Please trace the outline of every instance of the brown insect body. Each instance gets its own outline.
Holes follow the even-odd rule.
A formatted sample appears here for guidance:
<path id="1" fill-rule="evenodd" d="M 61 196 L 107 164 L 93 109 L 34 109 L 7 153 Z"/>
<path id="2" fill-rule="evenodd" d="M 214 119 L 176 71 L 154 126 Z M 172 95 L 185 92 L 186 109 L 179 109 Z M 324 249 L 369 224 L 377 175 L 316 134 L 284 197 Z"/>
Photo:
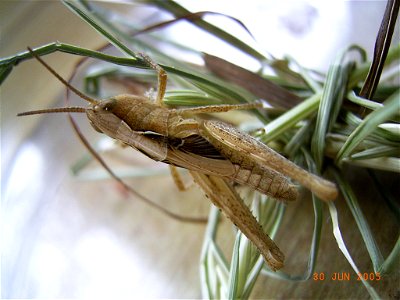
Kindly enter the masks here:
<path id="1" fill-rule="evenodd" d="M 148 98 L 130 95 L 120 95 L 107 100 L 104 100 L 97 104 L 92 104 L 87 110 L 87 115 L 92 125 L 95 129 L 144 153 L 153 159 L 202 173 L 224 177 L 232 181 L 249 186 L 263 193 L 283 201 L 292 201 L 296 199 L 298 194 L 296 187 L 284 176 L 276 171 L 262 165 L 248 155 L 244 155 L 233 148 L 227 148 L 207 131 L 207 126 L 213 121 L 198 121 L 192 118 L 187 118 L 190 113 L 190 109 L 171 109 L 153 104 Z"/>
<path id="2" fill-rule="evenodd" d="M 334 200 L 338 193 L 334 184 L 302 169 L 257 140 L 231 126 L 221 122 L 199 119 L 194 116 L 199 113 L 223 112 L 238 109 L 251 109 L 263 107 L 260 102 L 234 105 L 215 105 L 190 108 L 170 109 L 163 106 L 163 99 L 166 88 L 167 76 L 164 70 L 145 56 L 142 57 L 158 72 L 158 94 L 154 103 L 145 97 L 130 95 L 121 95 L 100 101 L 92 99 L 71 86 L 39 57 L 32 50 L 28 48 L 32 55 L 72 91 L 90 103 L 89 107 L 69 107 L 31 111 L 19 114 L 19 116 L 55 112 L 85 112 L 94 129 L 138 150 L 154 160 L 188 169 L 194 180 L 203 190 L 213 203 L 223 211 L 226 215 L 258 249 L 271 269 L 276 270 L 282 268 L 284 263 L 284 255 L 262 228 L 229 181 L 243 184 L 282 201 L 294 201 L 298 194 L 296 186 L 290 183 L 289 177 L 301 183 L 322 199 L 327 200 Z M 87 147 L 112 176 L 121 182 L 109 169 L 93 150 Z M 179 188 L 183 186 L 175 169 L 171 167 L 172 174 Z M 86 141 L 81 137 L 82 142 L 87 145 Z M 152 204 L 165 212 L 166 210 Z"/>
<path id="3" fill-rule="evenodd" d="M 284 201 L 297 199 L 297 190 L 295 186 L 290 184 L 288 179 L 277 172 L 264 167 L 238 153 L 223 150 L 224 146 L 207 133 L 206 125 L 207 121 L 198 121 L 189 117 L 202 109 L 197 108 L 193 109 L 171 109 L 152 103 L 148 98 L 130 95 L 120 95 L 110 99 L 91 104 L 86 111 L 88 119 L 95 129 L 138 150 L 153 159 L 188 169 L 194 179 L 205 192 L 216 206 L 223 210 L 227 216 L 256 246 L 262 254 L 267 264 L 274 270 L 283 268 L 284 255 L 259 224 L 248 208 L 230 185 L 226 183 L 226 179 L 247 185 L 264 193 Z"/>

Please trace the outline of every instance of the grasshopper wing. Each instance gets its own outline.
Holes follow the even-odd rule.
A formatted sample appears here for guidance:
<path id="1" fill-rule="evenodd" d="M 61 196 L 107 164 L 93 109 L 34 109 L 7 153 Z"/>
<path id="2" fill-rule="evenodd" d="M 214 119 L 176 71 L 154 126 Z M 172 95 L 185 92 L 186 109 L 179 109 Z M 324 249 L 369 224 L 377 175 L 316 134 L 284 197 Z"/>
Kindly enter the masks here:
<path id="1" fill-rule="evenodd" d="M 168 139 L 168 149 L 167 156 L 164 162 L 177 166 L 201 173 L 231 178 L 234 175 L 235 169 L 234 165 L 219 152 L 215 147 L 202 137 L 198 135 L 192 135 L 182 139 Z"/>
<path id="2" fill-rule="evenodd" d="M 247 185 L 263 193 L 282 201 L 292 201 L 296 199 L 298 194 L 296 187 L 290 183 L 286 177 L 271 169 L 261 166 L 258 161 L 246 159 L 245 153 L 236 153 L 236 155 L 232 155 L 224 144 L 211 143 L 201 135 L 192 135 L 181 139 L 169 139 L 168 144 L 169 147 L 167 157 L 164 162 L 204 174 L 219 176 L 243 185 Z"/>

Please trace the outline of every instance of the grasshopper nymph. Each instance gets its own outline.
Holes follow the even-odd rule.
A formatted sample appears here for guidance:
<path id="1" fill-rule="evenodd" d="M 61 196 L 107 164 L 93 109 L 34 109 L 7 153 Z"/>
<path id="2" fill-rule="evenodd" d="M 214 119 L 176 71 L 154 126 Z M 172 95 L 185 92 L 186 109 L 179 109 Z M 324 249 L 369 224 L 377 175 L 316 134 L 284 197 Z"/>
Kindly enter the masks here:
<path id="1" fill-rule="evenodd" d="M 282 201 L 295 201 L 298 195 L 297 187 L 288 178 L 295 180 L 309 189 L 323 200 L 334 200 L 338 191 L 333 183 L 309 173 L 283 157 L 262 143 L 229 125 L 221 122 L 197 118 L 198 113 L 207 113 L 224 112 L 232 110 L 261 108 L 263 104 L 256 102 L 247 104 L 202 106 L 203 107 L 170 109 L 163 105 L 163 98 L 166 90 L 167 76 L 164 70 L 144 56 L 150 66 L 158 72 L 158 90 L 155 103 L 143 96 L 123 94 L 104 100 L 95 100 L 83 95 L 72 87 L 66 85 L 90 103 L 88 107 L 69 107 L 34 111 L 18 114 L 23 115 L 56 112 L 85 112 L 91 124 L 95 130 L 138 150 L 154 160 L 170 164 L 172 169 L 176 166 L 188 169 L 194 179 L 209 197 L 256 246 L 270 267 L 275 270 L 283 267 L 284 255 L 263 230 L 248 208 L 237 194 L 230 182 L 246 185 L 262 193 Z M 58 75 L 37 56 L 31 52 L 43 65 L 65 83 Z M 173 172 L 175 180 L 179 182 L 178 176 Z"/>

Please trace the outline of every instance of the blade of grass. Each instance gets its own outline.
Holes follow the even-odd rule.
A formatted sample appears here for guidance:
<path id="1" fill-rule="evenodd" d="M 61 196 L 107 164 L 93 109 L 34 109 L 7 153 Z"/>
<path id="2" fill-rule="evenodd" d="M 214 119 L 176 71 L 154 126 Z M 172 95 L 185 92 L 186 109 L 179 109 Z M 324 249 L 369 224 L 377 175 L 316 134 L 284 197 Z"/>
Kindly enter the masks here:
<path id="1" fill-rule="evenodd" d="M 387 171 L 392 172 L 396 172 L 396 173 L 400 172 L 400 159 L 395 157 L 379 157 L 375 158 L 371 158 L 359 160 L 357 159 L 345 158 L 341 161 L 354 165 L 367 168 Z M 337 140 L 338 135 L 336 133 L 334 138 L 331 134 L 327 139 L 327 146 L 325 152 L 326 156 L 331 158 L 335 158 L 340 149 L 342 148 L 346 140 L 346 136 L 343 136 L 345 140 Z M 374 142 L 375 147 L 381 144 L 378 142 Z M 364 140 L 363 143 L 371 142 L 368 140 Z M 361 147 L 357 151 L 362 151 Z"/>
<path id="2" fill-rule="evenodd" d="M 380 103 L 363 98 L 364 97 L 357 96 L 355 92 L 354 91 L 350 91 L 347 95 L 347 99 L 354 103 L 366 108 L 373 110 L 375 110 L 381 108 L 383 105 Z"/>
<path id="3" fill-rule="evenodd" d="M 149 65 L 142 60 L 136 57 L 126 58 L 128 57 L 118 57 L 110 55 L 84 48 L 71 45 L 65 43 L 55 42 L 33 49 L 33 51 L 36 55 L 41 56 L 53 53 L 54 52 L 61 52 L 76 55 L 94 58 L 109 62 L 118 65 L 149 69 Z M 33 58 L 32 54 L 28 51 L 24 51 L 20 53 L 11 57 L 7 57 L 0 60 L 0 67 L 8 69 L 18 65 L 19 63 L 29 59 Z M 4 76 L 0 79 L 5 81 L 6 77 Z"/>
<path id="4" fill-rule="evenodd" d="M 321 200 L 312 193 L 313 206 L 314 218 L 314 225 L 309 258 L 306 272 L 304 275 L 305 280 L 310 279 L 315 269 L 316 262 L 317 262 L 319 246 L 321 237 L 323 215 L 322 204 Z M 308 169 L 311 173 L 317 174 L 317 165 L 313 160 L 309 152 L 302 146 L 302 153 L 306 161 Z"/>
<path id="5" fill-rule="evenodd" d="M 388 98 L 383 104 L 384 106 L 374 111 L 367 116 L 362 122 L 352 133 L 342 147 L 336 157 L 336 161 L 340 166 L 344 158 L 347 158 L 356 147 L 360 143 L 371 133 L 375 130 L 378 125 L 383 122 L 398 114 L 400 106 L 400 90 L 399 90 Z"/>
<path id="6" fill-rule="evenodd" d="M 267 275 L 274 278 L 282 279 L 290 281 L 305 281 L 310 279 L 315 269 L 316 261 L 317 263 L 318 252 L 321 235 L 323 214 L 322 207 L 322 203 L 316 196 L 312 195 L 313 199 L 314 225 L 309 257 L 306 269 L 303 274 L 299 275 L 294 275 L 290 274 L 280 271 L 276 272 L 272 272 L 269 270 L 263 269 L 262 272 Z M 310 154 L 302 147 L 302 153 L 306 160 L 309 171 L 315 173 L 316 171 L 316 166 L 312 159 Z"/>
<path id="7" fill-rule="evenodd" d="M 371 63 L 372 62 L 365 62 L 355 70 L 352 73 L 350 77 L 348 86 L 351 88 L 354 87 L 367 76 Z M 385 62 L 385 66 L 387 66 L 400 59 L 400 43 L 399 43 L 397 44 L 396 44 L 390 48 L 387 56 Z"/>
<path id="8" fill-rule="evenodd" d="M 381 192 L 381 195 L 385 201 L 388 206 L 391 213 L 393 213 L 395 219 L 398 225 L 400 226 L 400 204 L 398 201 L 397 197 L 393 195 L 386 189 L 384 184 L 379 180 L 376 174 L 377 173 L 372 170 L 368 170 L 368 173 L 379 191 Z M 399 165 L 400 167 L 400 162 Z"/>
<path id="9" fill-rule="evenodd" d="M 382 144 L 389 145 L 398 146 L 398 142 L 400 142 L 400 136 L 399 125 L 391 123 L 381 123 L 377 125 L 377 128 L 370 133 L 359 145 L 361 145 L 365 140 L 369 140 L 382 143 Z M 347 135 L 351 135 L 357 127 L 358 127 L 363 123 L 363 119 L 360 118 L 356 115 L 348 111 L 343 113 L 344 117 L 343 118 L 346 123 L 351 126 L 351 130 Z M 356 147 L 357 148 L 358 144 Z"/>
<path id="10" fill-rule="evenodd" d="M 226 298 L 232 299 L 236 299 L 238 298 L 237 293 L 238 284 L 239 278 L 238 279 L 239 273 L 239 249 L 241 240 L 240 237 L 241 234 L 238 230 L 236 237 L 233 249 L 233 255 L 231 260 L 231 264 L 229 278 L 228 297 Z"/>
<path id="11" fill-rule="evenodd" d="M 322 92 L 318 92 L 309 98 L 305 100 L 301 103 L 286 112 L 279 117 L 267 124 L 263 129 L 265 131 L 265 135 L 262 139 L 263 143 L 267 143 L 273 140 L 282 134 L 287 130 L 294 126 L 300 121 L 308 117 L 316 112 L 318 108 L 321 98 Z"/>
<path id="12" fill-rule="evenodd" d="M 97 20 L 81 9 L 73 2 L 67 0 L 63 0 L 64 4 L 102 35 L 111 43 L 127 55 L 132 57 L 140 61 L 149 68 L 150 66 L 139 56 L 133 51 L 123 44 L 121 40 L 117 37 L 113 35 L 110 31 L 106 30 L 104 24 L 101 23 L 101 20 Z M 207 79 L 169 66 L 161 65 L 165 71 L 170 72 L 194 81 L 198 85 L 205 84 L 209 89 L 214 88 L 216 93 L 223 94 L 224 97 L 230 99 L 234 99 L 240 102 L 246 102 L 246 100 L 237 93 L 236 93 L 230 89 L 228 89 L 219 84 L 214 83 Z"/>
<path id="13" fill-rule="evenodd" d="M 261 270 L 263 264 L 259 265 L 255 268 L 257 262 L 261 255 L 247 238 L 242 233 L 240 236 L 239 259 L 239 273 L 237 277 L 237 283 L 236 296 L 241 299 L 247 299 L 249 296 L 257 278 Z M 253 193 L 252 208 L 253 213 L 263 228 L 271 237 L 271 233 L 276 233 L 276 229 L 279 225 L 281 221 L 283 210 L 283 206 L 274 200 L 256 193 Z"/>
<path id="14" fill-rule="evenodd" d="M 246 69 L 236 65 L 218 57 L 207 54 L 202 54 L 207 68 L 219 77 L 227 80 L 246 89 L 259 98 L 267 100 L 272 106 L 276 106 L 288 109 L 301 102 L 301 98 L 267 79 Z"/>
<path id="15" fill-rule="evenodd" d="M 209 260 L 209 247 L 216 235 L 217 224 L 218 224 L 220 212 L 215 206 L 211 205 L 207 227 L 205 233 L 203 245 L 200 258 L 200 275 L 201 289 L 203 297 L 210 299 L 213 298 L 214 294 L 212 291 L 212 287 L 210 284 L 209 267 L 210 269 Z"/>
<path id="16" fill-rule="evenodd" d="M 383 146 L 379 146 L 361 151 L 351 155 L 351 159 L 354 160 L 359 160 L 377 158 L 395 156 L 399 156 L 400 154 L 400 149 L 397 147 L 382 145 Z"/>
<path id="17" fill-rule="evenodd" d="M 312 132 L 312 127 L 314 127 L 314 123 L 309 120 L 306 120 L 302 126 L 300 128 L 292 137 L 289 141 L 284 148 L 284 153 L 285 153 L 290 157 L 294 157 L 297 152 L 300 148 L 301 146 L 306 144 L 306 141 L 310 136 Z"/>
<path id="18" fill-rule="evenodd" d="M 295 65 L 296 68 L 299 69 L 299 73 L 303 79 L 304 81 L 314 93 L 319 92 L 321 89 L 322 88 L 320 83 L 313 79 L 311 75 L 310 76 L 310 71 L 305 68 L 298 63 L 294 58 L 289 55 L 286 55 L 286 57 L 289 63 Z"/>
<path id="19" fill-rule="evenodd" d="M 173 105 L 188 106 L 192 105 L 196 106 L 205 105 L 214 105 L 223 104 L 223 100 L 211 96 L 202 92 L 190 90 L 175 90 L 171 91 L 167 91 L 164 99 L 164 103 L 168 105 Z"/>
<path id="20" fill-rule="evenodd" d="M 392 274 L 396 272 L 399 272 L 400 250 L 400 235 L 393 249 L 379 270 L 380 274 Z"/>
<path id="21" fill-rule="evenodd" d="M 221 29 L 203 20 L 199 19 L 200 20 L 191 20 L 191 23 L 223 40 L 232 45 L 238 49 L 251 56 L 259 61 L 266 61 L 267 59 L 265 56 L 254 49 L 247 44 L 232 35 Z M 162 9 L 169 12 L 178 18 L 186 15 L 190 15 L 191 13 L 190 11 L 184 8 L 184 7 L 173 1 L 154 1 L 153 4 Z"/>
<path id="22" fill-rule="evenodd" d="M 331 201 L 327 203 L 329 210 L 331 218 L 333 229 L 333 233 L 337 242 L 339 248 L 355 272 L 357 274 L 361 273 L 360 272 L 358 268 L 354 262 L 343 240 L 339 226 L 338 215 L 337 210 L 333 201 Z M 361 276 L 361 280 L 370 295 L 373 299 L 380 299 L 379 295 L 377 293 L 374 288 L 370 285 L 368 281 L 367 281 Z"/>
<path id="23" fill-rule="evenodd" d="M 166 71 L 186 78 L 194 84 L 202 89 L 207 89 L 206 92 L 212 93 L 214 96 L 217 95 L 226 99 L 231 99 L 235 101 L 243 103 L 248 102 L 240 94 L 216 82 L 206 78 L 206 76 L 202 76 L 196 75 L 192 72 L 187 72 L 166 65 L 160 64 L 161 67 Z M 105 29 L 110 26 L 104 26 L 104 22 L 84 11 L 73 2 L 68 0 L 63 0 L 64 4 L 102 35 L 112 44 L 114 45 L 124 53 L 137 59 L 143 62 L 143 59 L 122 43 L 121 39 L 114 35 L 109 30 Z M 148 68 L 148 63 L 144 62 Z"/>
<path id="24" fill-rule="evenodd" d="M 348 183 L 342 177 L 337 170 L 332 169 L 332 171 L 345 200 L 355 220 L 359 230 L 361 234 L 370 257 L 374 268 L 374 272 L 379 272 L 380 267 L 383 263 L 383 257 L 379 249 L 366 219 L 358 203 L 358 201 L 352 189 Z"/>
<path id="25" fill-rule="evenodd" d="M 216 264 L 221 271 L 221 274 L 223 274 L 223 285 L 226 286 L 226 282 L 228 281 L 229 273 L 229 265 L 222 251 L 215 241 L 213 240 L 210 244 L 210 252 L 213 254 Z"/>
<path id="26" fill-rule="evenodd" d="M 400 160 L 399 158 L 389 157 L 379 157 L 381 158 L 376 158 L 360 160 L 356 160 L 344 159 L 343 162 L 346 162 L 362 167 L 374 169 L 386 171 L 398 173 L 400 172 Z"/>
<path id="27" fill-rule="evenodd" d="M 252 268 L 248 272 L 247 277 L 242 293 L 242 299 L 248 299 L 259 275 L 262 269 L 265 264 L 263 259 L 260 254 L 256 256 L 259 257 L 255 261 Z M 265 227 L 266 232 L 269 232 L 271 238 L 274 239 L 276 235 L 280 225 L 282 221 L 285 210 L 285 206 L 281 203 L 277 203 L 276 208 L 273 213 L 268 223 Z M 270 199 L 266 200 L 270 202 L 276 200 Z M 262 219 L 268 219 L 263 217 Z"/>
<path id="28" fill-rule="evenodd" d="M 137 58 L 138 57 L 135 52 L 130 49 L 117 37 L 113 35 L 107 30 L 104 28 L 108 27 L 100 21 L 102 20 L 95 19 L 94 16 L 87 13 L 82 9 L 78 7 L 78 3 L 68 0 L 61 0 L 73 13 L 77 15 L 86 22 L 94 29 L 109 40 L 109 42 L 119 49 L 128 56 Z"/>
<path id="29" fill-rule="evenodd" d="M 346 91 L 347 83 L 349 72 L 352 67 L 353 63 L 344 63 L 344 60 L 351 50 L 358 50 L 363 55 L 363 50 L 357 46 L 350 46 L 342 51 L 336 56 L 335 60 L 330 66 L 324 86 L 318 111 L 315 128 L 311 143 L 311 152 L 315 160 L 318 170 L 321 170 L 324 154 L 326 134 L 333 126 L 336 120 L 342 105 L 343 97 Z"/>

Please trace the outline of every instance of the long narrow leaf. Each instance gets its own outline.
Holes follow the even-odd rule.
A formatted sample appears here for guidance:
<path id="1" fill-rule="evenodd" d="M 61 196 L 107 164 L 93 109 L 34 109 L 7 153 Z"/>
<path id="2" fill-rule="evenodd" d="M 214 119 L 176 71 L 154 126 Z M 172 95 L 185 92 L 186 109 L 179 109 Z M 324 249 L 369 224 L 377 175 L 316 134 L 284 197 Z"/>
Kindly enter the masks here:
<path id="1" fill-rule="evenodd" d="M 348 183 L 344 180 L 342 178 L 337 171 L 333 171 L 336 180 L 346 202 L 355 220 L 363 239 L 368 252 L 372 261 L 375 272 L 379 272 L 380 267 L 383 263 L 383 257 L 380 251 L 374 238 L 370 228 L 358 203 L 357 199 L 354 193 Z"/>
<path id="2" fill-rule="evenodd" d="M 396 147 L 383 145 L 379 146 L 362 151 L 356 153 L 351 155 L 351 159 L 354 160 L 370 159 L 375 158 L 386 157 L 395 156 L 399 156 L 400 153 L 400 149 Z"/>
<path id="3" fill-rule="evenodd" d="M 357 128 L 353 132 L 349 137 L 339 152 L 336 158 L 337 163 L 340 165 L 343 159 L 349 156 L 355 147 L 366 137 L 372 132 L 374 131 L 379 124 L 398 114 L 400 107 L 400 90 L 399 90 L 386 100 L 383 104 L 384 106 L 380 108 L 369 114 Z"/>
<path id="4" fill-rule="evenodd" d="M 311 97 L 307 99 L 271 122 L 263 127 L 266 134 L 264 138 L 263 137 L 263 142 L 267 143 L 273 140 L 287 130 L 294 126 L 300 121 L 308 117 L 317 111 L 320 101 L 322 92 L 318 92 Z"/>
<path id="5" fill-rule="evenodd" d="M 264 55 L 254 49 L 247 44 L 232 35 L 221 29 L 201 19 L 191 20 L 191 23 L 211 33 L 219 38 L 236 47 L 245 53 L 251 56 L 260 61 L 266 61 L 267 59 Z M 192 14 L 190 11 L 184 8 L 184 7 L 173 1 L 154 1 L 154 4 L 163 9 L 171 13 L 177 17 L 181 17 L 184 16 Z"/>
<path id="6" fill-rule="evenodd" d="M 133 57 L 137 57 L 136 53 L 127 47 L 122 41 L 118 39 L 118 37 L 112 35 L 109 31 L 105 29 L 105 24 L 99 24 L 99 20 L 95 20 L 93 17 L 88 14 L 82 9 L 78 7 L 77 3 L 72 1 L 66 0 L 61 0 L 70 10 L 76 14 L 85 21 L 93 28 L 97 31 L 103 36 L 107 38 L 110 42 L 128 56 Z"/>
<path id="7" fill-rule="evenodd" d="M 400 271 L 399 270 L 400 254 L 400 235 L 392 251 L 379 270 L 382 274 L 389 274 Z"/>
<path id="8" fill-rule="evenodd" d="M 219 210 L 215 206 L 211 206 L 206 232 L 204 239 L 203 246 L 201 253 L 200 264 L 200 270 L 201 288 L 203 297 L 213 298 L 213 295 L 209 270 L 210 270 L 209 259 L 208 255 L 209 251 L 210 244 L 215 237 L 216 233 L 216 230 L 219 218 Z"/>
<path id="9" fill-rule="evenodd" d="M 333 229 L 333 233 L 337 242 L 339 248 L 342 252 L 345 257 L 352 267 L 356 274 L 359 274 L 360 272 L 358 268 L 354 262 L 343 240 L 339 226 L 338 215 L 337 210 L 333 202 L 331 201 L 332 202 L 328 202 L 329 212 L 330 212 Z M 361 276 L 361 280 L 370 295 L 373 299 L 380 299 L 379 296 L 373 287 Z"/>
<path id="10" fill-rule="evenodd" d="M 229 291 L 228 298 L 231 299 L 236 299 L 238 298 L 237 293 L 238 284 L 239 278 L 238 279 L 239 271 L 239 249 L 241 240 L 240 237 L 241 234 L 238 230 L 236 237 L 233 249 L 233 254 L 231 262 L 231 266 L 229 278 Z"/>
<path id="11" fill-rule="evenodd" d="M 352 63 L 348 63 L 344 64 L 344 61 L 348 53 L 353 50 L 358 50 L 363 56 L 363 50 L 356 46 L 350 46 L 338 54 L 335 60 L 330 66 L 323 89 L 314 132 L 311 143 L 311 151 L 315 160 L 318 170 L 321 170 L 324 155 L 325 141 L 325 137 L 327 133 L 333 126 L 336 120 L 342 105 L 343 97 L 346 92 L 349 70 L 351 69 Z"/>

